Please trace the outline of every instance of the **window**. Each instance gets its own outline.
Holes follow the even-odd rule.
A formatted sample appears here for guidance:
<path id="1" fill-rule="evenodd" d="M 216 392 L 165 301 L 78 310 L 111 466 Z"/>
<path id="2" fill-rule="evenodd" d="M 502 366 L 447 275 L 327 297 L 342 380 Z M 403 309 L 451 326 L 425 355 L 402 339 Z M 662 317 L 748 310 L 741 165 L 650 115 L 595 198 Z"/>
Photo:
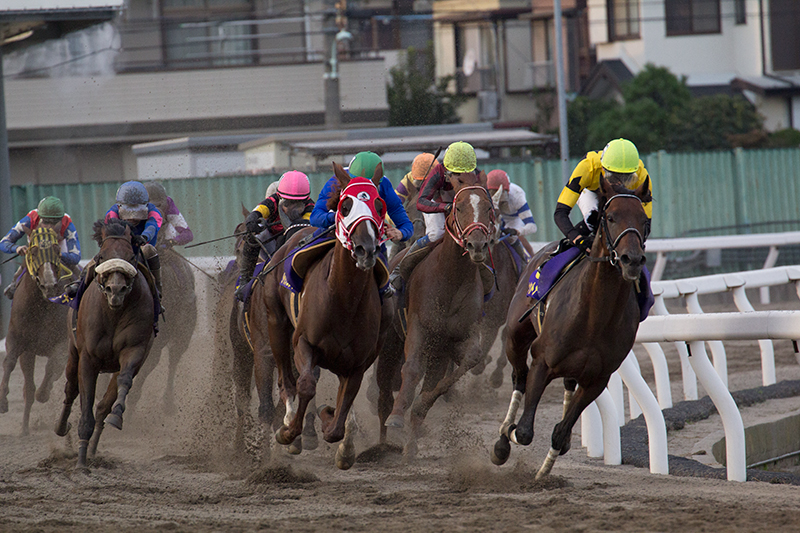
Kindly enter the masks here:
<path id="1" fill-rule="evenodd" d="M 735 14 L 735 24 L 739 25 L 746 24 L 746 0 L 734 0 Z"/>
<path id="2" fill-rule="evenodd" d="M 720 0 L 665 0 L 666 30 L 668 36 L 697 34 L 720 33 L 721 29 L 720 18 Z"/>
<path id="3" fill-rule="evenodd" d="M 639 10 L 639 0 L 608 0 L 607 8 L 608 14 L 609 40 L 613 41 L 631 39 L 637 39 L 640 37 L 639 32 L 640 17 Z"/>

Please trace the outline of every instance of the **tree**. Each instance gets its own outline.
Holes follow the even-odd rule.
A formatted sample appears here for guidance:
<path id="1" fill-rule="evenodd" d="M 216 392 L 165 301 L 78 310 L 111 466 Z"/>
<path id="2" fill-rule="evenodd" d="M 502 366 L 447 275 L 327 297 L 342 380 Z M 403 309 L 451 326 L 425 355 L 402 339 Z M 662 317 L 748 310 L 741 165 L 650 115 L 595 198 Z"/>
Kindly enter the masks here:
<path id="1" fill-rule="evenodd" d="M 666 68 L 648 64 L 636 77 L 622 87 L 624 105 L 608 102 L 605 109 L 600 103 L 589 104 L 580 98 L 571 103 L 568 113 L 571 141 L 574 130 L 576 134 L 575 144 L 571 143 L 573 153 L 599 149 L 613 138 L 624 137 L 635 143 L 642 154 L 659 150 L 682 151 L 728 149 L 737 146 L 762 146 L 768 138 L 763 130 L 763 121 L 752 105 L 742 97 L 722 94 L 693 98 L 687 86 L 685 76 L 679 79 Z"/>
<path id="2" fill-rule="evenodd" d="M 465 100 L 465 96 L 450 94 L 447 89 L 454 77 L 448 76 L 436 80 L 433 44 L 429 43 L 421 53 L 412 47 L 408 49 L 402 64 L 390 70 L 391 83 L 387 85 L 387 96 L 389 107 L 389 126 L 399 126 L 456 123 L 460 121 L 455 109 Z"/>

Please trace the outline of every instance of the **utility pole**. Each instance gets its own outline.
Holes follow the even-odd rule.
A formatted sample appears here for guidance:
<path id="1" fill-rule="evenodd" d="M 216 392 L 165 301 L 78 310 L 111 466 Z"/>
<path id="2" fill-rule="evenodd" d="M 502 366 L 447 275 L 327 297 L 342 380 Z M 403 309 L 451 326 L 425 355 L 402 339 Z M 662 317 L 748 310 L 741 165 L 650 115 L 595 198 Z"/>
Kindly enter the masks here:
<path id="1" fill-rule="evenodd" d="M 6 113 L 4 92 L 3 69 L 2 36 L 0 38 L 0 230 L 4 232 L 11 228 L 13 222 L 11 210 L 10 167 L 9 163 L 8 134 L 6 126 Z M 11 307 L 11 301 L 0 295 L 0 337 L 6 337 Z M 15 265 L 12 261 L 0 266 L 0 276 L 3 286 L 13 281 Z"/>
<path id="2" fill-rule="evenodd" d="M 565 88 L 563 40 L 562 35 L 562 17 L 561 0 L 554 0 L 554 24 L 555 30 L 554 34 L 556 55 L 557 99 L 559 115 L 559 121 L 560 155 L 562 170 L 562 178 L 565 185 L 568 182 L 570 174 L 569 163 L 569 153 Z"/>
<path id="3" fill-rule="evenodd" d="M 346 20 L 345 16 L 346 6 L 346 0 L 338 0 L 335 4 L 335 17 L 326 16 L 324 26 L 326 33 L 326 44 L 330 49 L 330 56 L 324 77 L 325 99 L 325 129 L 337 129 L 341 127 L 341 106 L 339 86 L 338 57 L 338 43 L 345 40 L 351 40 L 352 36 L 346 29 Z M 332 18 L 335 23 L 338 32 L 328 31 L 328 26 Z"/>

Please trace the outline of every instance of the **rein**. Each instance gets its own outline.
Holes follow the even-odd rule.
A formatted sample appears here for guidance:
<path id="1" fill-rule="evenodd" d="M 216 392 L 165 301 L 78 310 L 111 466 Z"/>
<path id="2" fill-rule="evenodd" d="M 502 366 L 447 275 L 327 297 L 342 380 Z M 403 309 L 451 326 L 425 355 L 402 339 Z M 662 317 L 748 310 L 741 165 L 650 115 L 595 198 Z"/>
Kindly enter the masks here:
<path id="1" fill-rule="evenodd" d="M 645 247 L 645 241 L 641 234 L 636 228 L 630 227 L 625 229 L 616 237 L 612 244 L 606 216 L 606 208 L 612 201 L 618 198 L 633 198 L 637 200 L 641 203 L 641 199 L 637 196 L 630 194 L 619 194 L 609 198 L 603 207 L 600 217 L 600 224 L 609 254 L 597 258 L 589 256 L 590 262 L 608 262 L 613 266 L 618 266 L 618 256 L 616 249 L 623 237 L 629 233 L 634 233 L 638 238 L 643 250 Z"/>
<path id="2" fill-rule="evenodd" d="M 445 224 L 448 233 L 461 248 L 465 248 L 466 243 L 466 239 L 471 232 L 475 230 L 479 230 L 488 236 L 493 230 L 495 220 L 494 209 L 492 209 L 490 216 L 490 223 L 492 228 L 481 222 L 475 221 L 463 228 L 455 215 L 451 213 L 451 220 L 455 229 L 451 229 L 450 224 Z M 481 186 L 468 186 L 460 189 L 456 193 L 453 202 L 453 206 L 457 203 L 460 195 L 465 191 L 476 190 L 480 190 L 486 195 L 490 202 L 493 202 L 487 190 Z"/>

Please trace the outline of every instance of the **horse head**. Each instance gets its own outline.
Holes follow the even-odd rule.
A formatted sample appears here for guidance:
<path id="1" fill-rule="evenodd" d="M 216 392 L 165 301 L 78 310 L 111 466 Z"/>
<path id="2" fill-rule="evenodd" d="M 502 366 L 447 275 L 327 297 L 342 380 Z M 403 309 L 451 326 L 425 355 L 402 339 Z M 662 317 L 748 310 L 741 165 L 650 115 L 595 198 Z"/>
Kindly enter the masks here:
<path id="1" fill-rule="evenodd" d="M 634 281 L 638 280 L 646 261 L 644 241 L 646 224 L 648 219 L 642 205 L 653 200 L 649 191 L 649 176 L 640 187 L 633 191 L 612 183 L 601 177 L 599 190 L 600 206 L 599 234 L 592 252 L 592 256 L 599 255 L 608 257 L 611 264 L 618 267 L 625 281 Z M 595 249 L 600 249 L 597 254 Z"/>
<path id="2" fill-rule="evenodd" d="M 379 184 L 383 174 L 382 164 L 377 164 L 372 180 L 360 177 L 351 178 L 341 165 L 333 162 L 334 171 L 339 187 L 338 193 L 331 196 L 328 203 L 330 210 L 336 205 L 336 236 L 344 247 L 349 250 L 359 269 L 366 271 L 372 269 L 376 262 L 376 255 L 382 243 L 386 240 L 385 231 L 386 204 L 379 194 Z"/>
<path id="3" fill-rule="evenodd" d="M 138 274 L 135 263 L 135 254 L 131 240 L 132 235 L 130 226 L 125 222 L 118 219 L 112 219 L 107 223 L 100 221 L 94 222 L 94 238 L 100 247 L 95 268 L 96 280 L 100 289 L 106 297 L 109 306 L 113 311 L 121 308 L 127 295 L 132 291 L 134 282 Z"/>
<path id="4" fill-rule="evenodd" d="M 451 237 L 470 254 L 470 258 L 473 262 L 481 263 L 488 259 L 490 246 L 495 238 L 495 213 L 492 198 L 475 173 L 458 174 L 458 182 L 454 183 L 455 195 L 453 202 L 453 208 L 447 219 L 446 228 Z"/>
<path id="5" fill-rule="evenodd" d="M 25 257 L 26 267 L 30 276 L 35 280 L 40 291 L 45 298 L 52 298 L 61 295 L 60 280 L 72 275 L 71 271 L 61 262 L 61 250 L 57 234 L 53 229 L 43 224 L 31 232 L 29 240 L 29 247 Z"/>

